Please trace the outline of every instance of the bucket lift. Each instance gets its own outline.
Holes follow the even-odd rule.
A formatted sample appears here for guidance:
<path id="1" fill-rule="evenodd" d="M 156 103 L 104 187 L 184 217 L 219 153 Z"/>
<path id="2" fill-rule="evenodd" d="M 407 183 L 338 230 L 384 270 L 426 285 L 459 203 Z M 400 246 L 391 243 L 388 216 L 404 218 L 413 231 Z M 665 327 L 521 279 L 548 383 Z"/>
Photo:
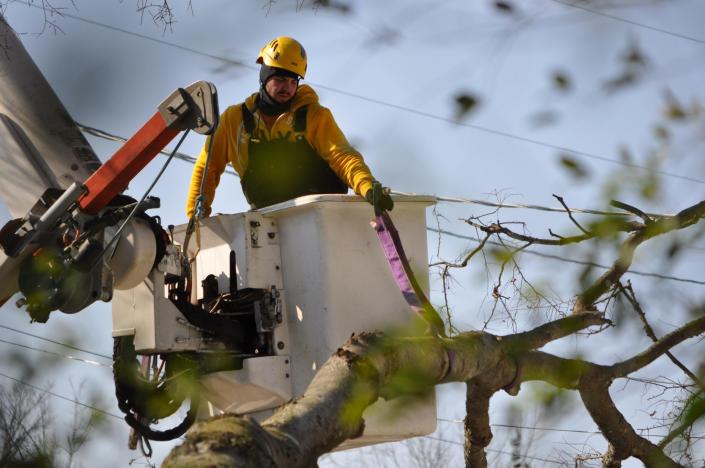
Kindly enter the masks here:
<path id="1" fill-rule="evenodd" d="M 193 245 L 192 255 L 199 249 L 193 270 L 194 284 L 201 285 L 191 301 L 200 304 L 209 313 L 232 323 L 245 332 L 237 369 L 207 374 L 201 380 L 204 396 L 214 410 L 242 414 L 263 414 L 303 393 L 317 371 L 334 351 L 354 333 L 369 330 L 383 330 L 408 324 L 411 317 L 408 306 L 396 286 L 378 244 L 374 230 L 370 228 L 371 207 L 355 195 L 310 195 L 259 210 L 203 219 L 200 228 L 200 246 Z M 146 354 L 180 351 L 210 352 L 222 345 L 216 334 L 199 328 L 184 320 L 182 314 L 168 299 L 168 289 L 163 287 L 167 273 L 156 268 L 145 282 L 133 289 L 116 292 L 113 301 L 113 336 L 134 335 L 135 351 Z M 434 432 L 436 422 L 435 399 L 432 395 L 391 418 L 384 402 L 371 407 L 365 415 L 366 424 L 363 437 L 347 442 L 345 448 L 401 439 Z M 424 280 L 423 289 L 428 289 L 425 209 L 435 201 L 430 197 L 397 197 L 395 201 L 394 222 L 404 234 L 404 241 L 413 270 Z M 174 228 L 174 239 L 183 240 L 187 225 Z"/>
<path id="2" fill-rule="evenodd" d="M 150 440 L 168 440 L 183 434 L 194 421 L 202 397 L 209 401 L 210 410 L 261 416 L 303 392 L 324 360 L 352 333 L 401 325 L 410 321 L 409 307 L 395 286 L 369 223 L 372 209 L 357 196 L 312 195 L 251 212 L 202 219 L 197 234 L 184 252 L 185 225 L 165 230 L 147 211 L 160 205 L 153 196 L 140 202 L 121 194 L 129 182 L 177 133 L 188 128 L 209 135 L 219 118 L 214 86 L 203 81 L 171 93 L 154 115 L 111 159 L 101 165 L 52 90 L 5 22 L 0 17 L 0 30 L 11 42 L 0 76 L 0 129 L 2 180 L 0 193 L 16 217 L 0 230 L 0 301 L 19 291 L 25 296 L 17 304 L 26 308 L 35 321 L 46 321 L 53 309 L 74 314 L 98 300 L 113 302 L 114 370 L 118 403 L 130 425 Z M 436 427 L 434 395 L 392 419 L 385 418 L 384 403 L 376 404 L 365 413 L 366 427 L 363 437 L 347 442 L 346 448 L 431 433 Z M 430 197 L 399 197 L 393 217 L 403 234 L 411 266 L 427 291 L 425 208 L 434 202 Z M 151 423 L 171 415 L 189 398 L 192 404 L 184 421 L 168 431 L 153 430 Z M 161 358 L 163 366 L 149 367 Z"/>

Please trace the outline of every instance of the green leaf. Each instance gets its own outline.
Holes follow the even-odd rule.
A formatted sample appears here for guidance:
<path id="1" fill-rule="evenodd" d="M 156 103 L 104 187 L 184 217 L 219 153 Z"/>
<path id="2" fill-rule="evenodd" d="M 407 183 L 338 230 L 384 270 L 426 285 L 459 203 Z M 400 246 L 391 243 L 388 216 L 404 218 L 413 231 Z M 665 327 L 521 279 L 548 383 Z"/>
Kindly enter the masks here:
<path id="1" fill-rule="evenodd" d="M 568 74 L 562 71 L 554 71 L 552 74 L 552 82 L 555 87 L 561 91 L 569 91 L 572 87 L 572 81 Z"/>
<path id="2" fill-rule="evenodd" d="M 513 252 L 511 250 L 496 248 L 489 250 L 489 254 L 499 263 L 503 263 L 507 262 L 511 260 L 513 256 Z"/>
<path id="3" fill-rule="evenodd" d="M 496 0 L 494 3 L 495 8 L 502 13 L 513 13 L 514 11 L 514 6 L 511 2 L 500 0 Z"/>
<path id="4" fill-rule="evenodd" d="M 479 103 L 479 100 L 477 96 L 467 93 L 461 93 L 456 95 L 454 99 L 455 103 L 455 109 L 456 119 L 459 120 L 465 117 L 476 108 Z"/>
<path id="5" fill-rule="evenodd" d="M 664 142 L 666 142 L 670 140 L 671 135 L 669 130 L 666 126 L 662 125 L 656 125 L 653 130 L 656 137 L 658 139 Z"/>
<path id="6" fill-rule="evenodd" d="M 560 157 L 560 162 L 561 166 L 569 172 L 574 178 L 579 179 L 583 179 L 589 177 L 589 171 L 579 162 L 570 155 L 568 154 L 561 154 Z"/>

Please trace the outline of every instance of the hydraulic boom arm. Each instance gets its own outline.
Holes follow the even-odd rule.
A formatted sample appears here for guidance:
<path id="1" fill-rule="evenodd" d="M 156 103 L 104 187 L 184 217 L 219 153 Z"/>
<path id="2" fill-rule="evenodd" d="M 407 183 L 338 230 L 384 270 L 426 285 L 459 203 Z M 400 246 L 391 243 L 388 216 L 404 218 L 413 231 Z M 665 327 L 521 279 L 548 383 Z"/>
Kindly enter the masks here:
<path id="1" fill-rule="evenodd" d="M 109 242 L 136 202 L 121 194 L 131 180 L 181 131 L 191 129 L 202 134 L 210 134 L 215 130 L 219 118 L 216 89 L 212 83 L 200 81 L 185 88 L 178 88 L 159 105 L 157 111 L 117 152 L 82 183 L 76 181 L 64 191 L 50 187 L 23 218 L 11 220 L 0 231 L 0 244 L 5 255 L 0 261 L 0 275 L 5 283 L 1 304 L 19 289 L 25 296 L 18 303 L 26 306 L 33 319 L 45 322 L 50 311 L 58 309 L 72 314 L 98 299 L 110 301 L 114 287 L 119 287 L 122 277 L 145 277 L 158 257 L 146 262 L 141 254 L 130 254 L 140 262 L 110 261 L 116 247 Z M 139 215 L 122 234 L 122 238 L 148 239 L 147 243 L 155 246 L 145 251 L 156 256 L 163 252 L 162 239 L 164 232 L 152 218 L 144 214 L 144 210 L 160 206 L 158 199 L 149 197 L 137 211 Z"/>

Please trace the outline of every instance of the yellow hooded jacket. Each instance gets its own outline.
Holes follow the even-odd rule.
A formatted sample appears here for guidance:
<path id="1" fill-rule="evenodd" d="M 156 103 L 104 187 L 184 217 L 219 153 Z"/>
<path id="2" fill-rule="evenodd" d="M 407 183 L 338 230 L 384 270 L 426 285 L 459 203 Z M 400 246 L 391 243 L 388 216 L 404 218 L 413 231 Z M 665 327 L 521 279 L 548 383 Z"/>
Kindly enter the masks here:
<path id="1" fill-rule="evenodd" d="M 258 111 L 254 112 L 255 126 L 264 138 L 270 139 L 287 135 L 293 142 L 294 134 L 293 128 L 295 111 L 303 106 L 308 106 L 305 138 L 322 159 L 327 162 L 336 175 L 359 195 L 364 195 L 372 186 L 374 180 L 360 153 L 351 146 L 335 121 L 329 109 L 320 105 L 317 94 L 309 85 L 301 85 L 297 91 L 289 111 L 279 116 L 269 131 Z M 244 175 L 248 165 L 248 152 L 249 136 L 244 128 L 241 104 L 227 108 L 220 118 L 219 127 L 213 136 L 209 136 L 198 158 L 192 174 L 187 203 L 187 215 L 191 217 L 201 188 L 201 182 L 206 162 L 209 139 L 213 138 L 210 160 L 204 188 L 204 213 L 207 217 L 211 212 L 211 205 L 217 185 L 229 161 L 240 177 Z M 255 107 L 256 93 L 246 99 L 245 105 L 251 110 Z"/>

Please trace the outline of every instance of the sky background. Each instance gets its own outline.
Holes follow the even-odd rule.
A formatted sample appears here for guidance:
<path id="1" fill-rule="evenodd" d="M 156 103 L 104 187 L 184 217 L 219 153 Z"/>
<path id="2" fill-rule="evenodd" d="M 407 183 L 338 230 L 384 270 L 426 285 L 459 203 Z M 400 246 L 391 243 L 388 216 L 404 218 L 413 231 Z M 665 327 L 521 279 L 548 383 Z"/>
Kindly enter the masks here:
<path id="1" fill-rule="evenodd" d="M 309 59 L 307 79 L 380 181 L 397 191 L 560 208 L 552 194 L 561 195 L 570 207 L 607 210 L 607 199 L 615 198 L 655 213 L 673 213 L 703 199 L 705 184 L 705 124 L 700 107 L 705 97 L 705 4 L 700 0 L 581 2 L 589 11 L 551 0 L 513 2 L 510 12 L 489 1 L 357 1 L 346 11 L 290 1 L 215 1 L 197 2 L 171 1 L 176 22 L 167 27 L 136 11 L 139 1 L 56 1 L 64 15 L 49 17 L 57 29 L 45 28 L 42 10 L 12 1 L 4 14 L 76 122 L 127 138 L 134 133 L 173 89 L 203 79 L 217 85 L 221 111 L 258 90 L 257 54 L 262 45 L 280 34 L 295 37 L 305 46 Z M 684 320 L 683 310 L 705 297 L 702 269 L 705 244 L 698 227 L 677 236 L 686 247 L 675 262 L 666 262 L 664 253 L 673 241 L 658 241 L 640 250 L 632 269 L 638 273 L 658 272 L 678 279 L 668 280 L 635 274 L 629 275 L 660 336 Z M 546 305 L 530 311 L 511 287 L 522 282 L 519 273 L 505 272 L 501 291 L 516 316 L 515 323 L 493 309 L 492 288 L 497 280 L 498 262 L 489 255 L 456 272 L 448 298 L 454 324 L 459 330 L 482 329 L 505 334 L 558 316 Z M 96 398 L 100 407 L 116 415 L 110 368 L 57 358 L 3 343 L 2 371 L 15 378 L 19 358 L 41 371 L 32 377 L 33 384 L 71 398 L 73 388 L 84 382 L 83 402 Z M 610 244 L 555 249 L 533 247 L 519 258 L 523 275 L 562 305 L 580 290 L 576 277 L 584 267 L 564 259 L 587 260 L 608 265 L 615 253 Z M 111 355 L 110 305 L 97 303 L 74 317 L 56 313 L 46 325 L 33 324 L 10 302 L 1 308 L 0 325 L 61 341 L 69 340 L 98 354 Z M 493 403 L 493 423 L 594 431 L 576 395 L 566 395 L 549 409 L 539 403 L 543 386 L 526 385 L 517 399 L 498 394 Z M 619 326 L 598 336 L 573 337 L 547 347 L 548 351 L 609 363 L 626 357 L 648 345 L 633 319 L 617 316 Z M 605 450 L 601 437 L 592 434 L 534 430 L 522 432 L 522 448 L 535 466 L 569 458 L 580 450 Z M 174 160 L 152 193 L 163 200 L 158 212 L 164 225 L 186 222 L 184 210 L 191 165 Z M 126 450 L 127 425 L 115 420 L 78 457 L 83 465 L 125 466 L 140 454 Z M 650 425 L 646 413 L 665 408 L 671 395 L 653 398 L 659 389 L 631 381 L 613 385 L 613 393 L 628 419 L 640 428 Z M 504 208 L 482 220 L 516 221 L 515 229 L 545 237 L 549 229 L 568 236 L 577 230 L 565 214 Z M 464 386 L 454 383 L 439 388 L 439 433 L 433 436 L 461 443 L 463 425 L 446 421 L 463 418 Z M 493 208 L 470 203 L 440 203 L 427 225 L 467 237 L 478 234 L 459 219 L 493 213 Z M 474 241 L 429 232 L 429 261 L 454 260 L 478 245 Z M 238 212 L 248 209 L 236 178 L 225 175 L 213 203 L 214 212 Z M 496 427 L 490 458 L 500 465 L 509 463 L 511 428 Z M 71 352 L 3 328 L 0 339 L 110 363 L 107 359 Z M 166 160 L 158 158 L 132 182 L 127 193 L 139 198 Z M 373 459 L 369 451 L 326 458 L 321 465 L 358 463 Z M 104 161 L 118 148 L 118 144 L 88 136 L 97 154 Z M 52 398 L 57 420 L 68 425 L 73 404 Z M 191 134 L 179 151 L 196 157 L 205 138 Z M 677 376 L 668 364 L 660 362 L 647 369 L 650 376 Z M 432 269 L 432 301 L 443 305 L 442 284 Z M 461 116 L 457 97 L 470 95 L 478 104 Z M 691 344 L 677 348 L 679 357 L 696 359 L 699 348 Z M 158 464 L 172 445 L 156 443 L 152 463 Z M 449 448 L 455 464 L 462 460 L 462 446 L 440 442 Z M 676 102 L 687 112 L 684 119 L 667 117 Z M 595 217 L 577 214 L 576 218 L 587 225 Z M 572 161 L 579 169 L 568 169 L 561 159 Z M 563 260 L 540 257 L 535 253 L 561 256 Z M 556 76 L 565 78 L 567 86 L 557 86 Z M 0 222 L 10 218 L 0 206 Z M 650 199 L 642 194 L 656 187 Z"/>

